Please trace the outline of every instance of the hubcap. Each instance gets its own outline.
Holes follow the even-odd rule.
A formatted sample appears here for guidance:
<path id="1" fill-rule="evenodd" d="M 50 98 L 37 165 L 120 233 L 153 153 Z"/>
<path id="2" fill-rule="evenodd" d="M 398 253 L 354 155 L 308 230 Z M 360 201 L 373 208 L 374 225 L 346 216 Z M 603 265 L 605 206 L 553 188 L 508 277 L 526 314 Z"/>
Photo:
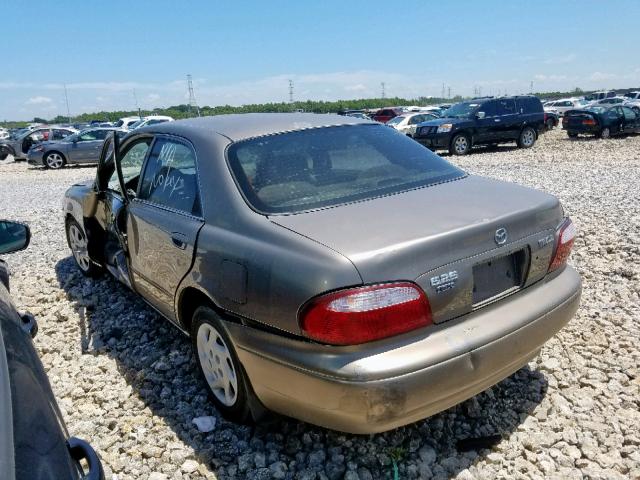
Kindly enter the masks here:
<path id="1" fill-rule="evenodd" d="M 62 156 L 56 153 L 52 153 L 47 156 L 47 165 L 51 168 L 55 169 L 60 168 L 63 164 L 63 160 Z"/>
<path id="2" fill-rule="evenodd" d="M 466 151 L 468 147 L 468 143 L 466 138 L 464 137 L 460 137 L 456 138 L 454 146 L 457 153 L 463 153 Z"/>
<path id="3" fill-rule="evenodd" d="M 216 398 L 224 405 L 229 407 L 234 405 L 237 399 L 237 377 L 229 350 L 223 338 L 215 328 L 207 323 L 203 323 L 199 328 L 197 334 L 197 346 L 199 361 L 210 389 Z"/>
<path id="4" fill-rule="evenodd" d="M 534 140 L 534 134 L 532 130 L 527 130 L 523 133 L 523 137 L 522 141 L 525 146 L 530 146 L 533 144 Z"/>
<path id="5" fill-rule="evenodd" d="M 75 224 L 71 224 L 68 229 L 69 235 L 69 240 L 74 258 L 83 271 L 87 271 L 90 266 L 90 261 L 88 253 L 86 237 Z"/>

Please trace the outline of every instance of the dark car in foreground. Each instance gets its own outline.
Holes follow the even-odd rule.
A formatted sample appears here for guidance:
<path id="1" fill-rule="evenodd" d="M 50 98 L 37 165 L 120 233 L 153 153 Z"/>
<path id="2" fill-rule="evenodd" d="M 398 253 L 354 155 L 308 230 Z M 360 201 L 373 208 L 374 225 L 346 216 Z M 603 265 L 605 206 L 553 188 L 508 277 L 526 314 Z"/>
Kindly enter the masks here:
<path id="1" fill-rule="evenodd" d="M 490 97 L 474 99 L 456 104 L 442 114 L 442 118 L 422 123 L 418 125 L 414 139 L 432 150 L 446 150 L 455 155 L 467 155 L 475 145 L 496 145 L 515 141 L 519 148 L 529 148 L 533 146 L 538 136 L 545 128 L 545 119 L 543 107 L 539 99 L 533 96 L 496 97 Z"/>
<path id="2" fill-rule="evenodd" d="M 535 357 L 543 344 L 567 323 L 578 307 L 582 280 L 566 262 L 577 231 L 554 196 L 517 185 L 467 174 L 394 129 L 374 122 L 336 115 L 290 114 L 244 114 L 197 118 L 156 125 L 106 143 L 95 181 L 70 187 L 63 203 L 68 242 L 78 266 L 86 275 L 98 275 L 105 268 L 192 339 L 198 364 L 218 409 L 228 418 L 241 421 L 259 417 L 264 408 L 337 430 L 358 433 L 380 432 L 430 416 L 476 394 L 507 377 Z"/>
<path id="3" fill-rule="evenodd" d="M 4 262 L 0 260 L 0 480 L 102 480 L 104 476 L 100 461 L 94 450 L 85 441 L 69 437 L 63 419 L 52 392 L 48 379 L 32 342 L 32 337 L 38 332 L 35 318 L 29 314 L 19 315 L 9 295 L 8 269 Z M 28 227 L 19 223 L 0 221 L 0 255 L 27 248 L 30 236 Z M 86 472 L 81 462 L 87 466 Z"/>
<path id="4" fill-rule="evenodd" d="M 590 106 L 583 109 L 567 111 L 562 121 L 562 127 L 567 133 L 570 138 L 574 138 L 581 134 L 587 134 L 596 136 L 605 139 L 615 135 L 634 133 L 640 133 L 640 112 L 632 107 L 615 105 L 610 107 L 602 106 Z"/>
<path id="5" fill-rule="evenodd" d="M 66 165 L 75 164 L 94 164 L 98 162 L 104 141 L 111 132 L 115 132 L 121 136 L 127 135 L 128 131 L 113 127 L 99 127 L 97 128 L 90 128 L 74 134 L 60 140 L 44 142 L 30 148 L 27 155 L 27 160 L 29 164 L 42 166 L 52 169 L 59 169 Z"/>

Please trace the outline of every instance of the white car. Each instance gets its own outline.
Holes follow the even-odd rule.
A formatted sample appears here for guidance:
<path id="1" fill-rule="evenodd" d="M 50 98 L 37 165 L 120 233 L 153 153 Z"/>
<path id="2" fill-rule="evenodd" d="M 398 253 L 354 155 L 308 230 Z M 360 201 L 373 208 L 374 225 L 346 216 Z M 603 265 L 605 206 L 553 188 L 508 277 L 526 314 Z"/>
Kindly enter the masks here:
<path id="1" fill-rule="evenodd" d="M 588 105 L 591 106 L 604 106 L 621 105 L 625 103 L 626 102 L 626 98 L 625 97 L 621 97 L 615 96 L 617 97 L 610 97 L 598 100 L 593 102 Z"/>
<path id="2" fill-rule="evenodd" d="M 562 99 L 554 101 L 546 102 L 543 107 L 545 112 L 555 113 L 561 116 L 566 112 L 570 110 L 577 109 L 584 107 L 588 103 L 583 100 L 574 98 L 569 98 L 567 99 Z"/>
<path id="3" fill-rule="evenodd" d="M 616 91 L 611 90 L 609 91 L 601 91 L 595 92 L 586 96 L 585 99 L 588 101 L 592 102 L 612 97 L 616 97 L 617 95 Z"/>
<path id="4" fill-rule="evenodd" d="M 148 116 L 141 119 L 129 126 L 129 130 L 137 129 L 142 127 L 156 124 L 171 121 L 176 121 L 172 117 L 168 116 L 158 115 L 151 115 L 153 116 Z"/>
<path id="5" fill-rule="evenodd" d="M 123 117 L 118 120 L 114 125 L 114 127 L 119 128 L 129 129 L 133 124 L 142 120 L 144 119 L 138 116 L 133 116 L 131 117 Z"/>
<path id="6" fill-rule="evenodd" d="M 8 130 L 4 128 L 0 128 L 0 140 L 8 139 L 10 136 L 9 132 Z"/>
<path id="7" fill-rule="evenodd" d="M 387 122 L 386 125 L 390 126 L 410 137 L 415 135 L 417 125 L 423 122 L 436 119 L 439 117 L 433 113 L 421 112 L 416 113 L 407 113 L 396 116 Z"/>

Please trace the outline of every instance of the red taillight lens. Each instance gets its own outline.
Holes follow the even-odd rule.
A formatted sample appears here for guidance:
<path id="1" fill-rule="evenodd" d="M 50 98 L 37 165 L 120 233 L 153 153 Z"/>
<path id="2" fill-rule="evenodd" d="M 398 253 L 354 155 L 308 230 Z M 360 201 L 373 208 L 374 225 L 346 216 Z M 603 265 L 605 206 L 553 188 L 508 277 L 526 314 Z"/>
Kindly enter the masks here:
<path id="1" fill-rule="evenodd" d="M 348 345 L 359 344 L 388 337 L 432 324 L 431 308 L 424 291 L 414 284 L 407 282 L 399 282 L 361 287 L 343 290 L 320 296 L 306 305 L 300 315 L 300 325 L 304 334 L 313 340 L 336 345 Z"/>
<path id="2" fill-rule="evenodd" d="M 572 249 L 577 232 L 576 227 L 568 216 L 562 223 L 558 230 L 555 252 L 549 267 L 548 271 L 551 272 L 566 264 Z"/>
<path id="3" fill-rule="evenodd" d="M 596 125 L 596 123 L 595 119 L 586 119 L 582 121 L 582 123 L 583 125 L 594 126 Z"/>

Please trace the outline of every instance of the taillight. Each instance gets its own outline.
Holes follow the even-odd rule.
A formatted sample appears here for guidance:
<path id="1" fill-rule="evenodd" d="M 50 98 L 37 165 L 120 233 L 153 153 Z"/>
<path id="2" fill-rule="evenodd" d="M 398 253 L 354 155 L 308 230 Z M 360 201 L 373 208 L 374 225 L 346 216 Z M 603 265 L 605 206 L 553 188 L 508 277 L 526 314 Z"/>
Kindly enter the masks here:
<path id="1" fill-rule="evenodd" d="M 594 126 L 596 125 L 596 123 L 595 119 L 586 119 L 582 121 L 582 123 L 583 125 Z"/>
<path id="2" fill-rule="evenodd" d="M 408 282 L 399 282 L 346 289 L 317 297 L 306 305 L 301 312 L 299 320 L 304 335 L 320 342 L 337 345 L 348 345 L 359 344 L 392 336 L 432 324 L 432 314 L 426 294 L 415 284 Z"/>
<path id="3" fill-rule="evenodd" d="M 557 237 L 555 251 L 550 264 L 548 271 L 551 272 L 566 264 L 572 249 L 577 232 L 576 227 L 568 216 L 559 227 Z"/>

